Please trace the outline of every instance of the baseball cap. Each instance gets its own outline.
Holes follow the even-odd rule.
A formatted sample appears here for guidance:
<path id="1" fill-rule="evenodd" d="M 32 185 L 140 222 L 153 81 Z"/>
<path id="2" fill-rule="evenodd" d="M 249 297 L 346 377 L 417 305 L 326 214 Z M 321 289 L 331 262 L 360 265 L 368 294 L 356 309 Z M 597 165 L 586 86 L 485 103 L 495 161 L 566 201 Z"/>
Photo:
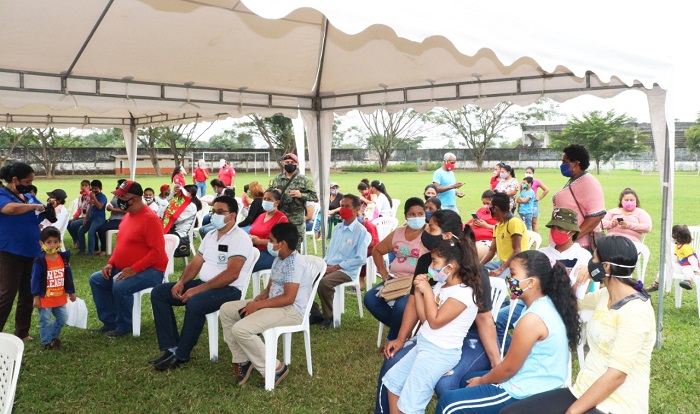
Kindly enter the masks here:
<path id="1" fill-rule="evenodd" d="M 298 163 L 298 159 L 297 155 L 296 155 L 292 153 L 288 153 L 283 156 L 283 160 L 290 159 L 297 163 Z"/>
<path id="2" fill-rule="evenodd" d="M 127 194 L 133 194 L 142 198 L 143 194 L 143 190 L 141 185 L 134 181 L 128 180 L 125 181 L 114 191 L 112 193 L 117 196 L 123 196 Z"/>
<path id="3" fill-rule="evenodd" d="M 338 183 L 336 182 L 331 182 L 330 184 L 330 188 L 337 187 L 339 187 Z"/>
<path id="4" fill-rule="evenodd" d="M 170 187 L 168 184 L 164 184 L 160 186 L 160 191 L 161 193 L 167 191 L 169 191 Z"/>
<path id="5" fill-rule="evenodd" d="M 550 221 L 545 226 L 549 228 L 556 226 L 568 231 L 580 232 L 580 229 L 578 225 L 578 218 L 576 212 L 570 209 L 566 208 L 555 208 L 552 213 L 552 217 Z"/>
<path id="6" fill-rule="evenodd" d="M 56 189 L 54 190 L 46 193 L 49 197 L 65 201 L 67 197 L 67 195 L 65 191 L 61 189 Z"/>

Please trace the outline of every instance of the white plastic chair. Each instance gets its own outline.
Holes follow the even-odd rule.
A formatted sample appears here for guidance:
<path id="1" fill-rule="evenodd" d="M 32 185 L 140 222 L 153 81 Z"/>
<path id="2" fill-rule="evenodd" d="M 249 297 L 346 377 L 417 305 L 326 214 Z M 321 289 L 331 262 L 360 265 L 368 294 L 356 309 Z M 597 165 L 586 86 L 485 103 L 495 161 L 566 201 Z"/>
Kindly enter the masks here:
<path id="1" fill-rule="evenodd" d="M 400 199 L 392 199 L 392 204 L 391 209 L 392 217 L 397 217 L 398 212 L 401 201 Z"/>
<path id="2" fill-rule="evenodd" d="M 317 248 L 317 242 L 313 228 L 309 231 L 305 231 L 304 240 L 306 241 L 309 236 L 311 237 L 314 247 L 314 253 L 316 254 L 318 253 Z M 318 215 L 320 212 L 320 203 L 314 201 L 313 205 L 314 209 L 312 215 L 314 223 L 318 219 Z M 302 250 L 302 254 L 308 254 L 307 247 L 307 243 L 304 243 Z"/>
<path id="3" fill-rule="evenodd" d="M 325 273 L 326 269 L 326 263 L 322 258 L 306 255 L 304 257 L 309 267 L 309 272 L 310 276 L 315 278 L 313 283 L 311 292 L 303 315 L 301 324 L 297 325 L 276 327 L 265 330 L 262 334 L 265 344 L 265 389 L 269 391 L 274 389 L 274 384 L 278 341 L 279 335 L 284 335 L 283 342 L 283 355 L 284 363 L 288 365 L 291 363 L 291 335 L 295 332 L 303 332 L 305 345 L 307 368 L 309 375 L 313 376 L 312 364 L 310 334 L 309 316 L 316 293 L 322 277 Z"/>
<path id="4" fill-rule="evenodd" d="M 113 236 L 117 235 L 118 233 L 118 229 L 114 229 L 116 230 L 107 230 L 106 234 L 107 246 L 107 255 L 111 255 L 113 251 Z"/>
<path id="5" fill-rule="evenodd" d="M 529 249 L 532 250 L 538 250 L 540 247 L 542 243 L 542 239 L 541 235 L 533 231 L 529 230 L 527 230 L 528 239 L 529 243 Z"/>
<path id="6" fill-rule="evenodd" d="M 146 288 L 133 294 L 134 299 L 132 309 L 132 333 L 134 337 L 139 337 L 141 328 L 142 297 L 146 294 L 150 294 L 153 288 Z M 174 272 L 174 252 L 179 243 L 179 238 L 175 235 L 167 234 L 164 235 L 165 243 L 165 251 L 168 258 L 168 262 L 164 274 L 163 283 L 167 283 L 169 280 L 169 275 Z"/>
<path id="7" fill-rule="evenodd" d="M 204 205 L 209 205 L 215 198 L 215 196 L 210 194 L 208 194 L 199 198 L 203 205 L 203 209 L 204 209 Z"/>
<path id="8" fill-rule="evenodd" d="M 3 390 L 0 394 L 0 414 L 8 414 L 12 412 L 13 405 L 24 349 L 24 342 L 19 338 L 14 335 L 5 333 L 0 333 L 0 390 Z"/>
<path id="9" fill-rule="evenodd" d="M 209 346 L 210 360 L 214 362 L 218 361 L 219 337 L 219 310 L 206 315 L 207 326 L 208 330 Z M 252 274 L 252 270 L 259 258 L 260 254 L 260 250 L 254 247 L 253 250 L 253 261 L 251 265 L 250 270 L 247 274 L 243 275 L 245 278 L 242 290 L 241 291 L 241 299 L 246 299 L 248 289 Z"/>
<path id="10" fill-rule="evenodd" d="M 577 346 L 577 356 L 579 363 L 579 367 L 583 366 L 584 358 L 585 358 L 584 351 L 584 347 L 586 343 L 586 334 L 587 324 L 592 318 L 593 310 L 588 309 L 584 310 L 580 310 L 579 314 L 581 321 L 581 334 L 579 342 Z M 596 291 L 599 287 L 601 283 L 593 283 L 593 287 L 592 292 Z"/>
<path id="11" fill-rule="evenodd" d="M 252 288 L 253 292 L 253 298 L 260 294 L 261 290 L 261 280 L 262 282 L 263 290 L 266 288 L 270 278 L 271 273 L 271 269 L 264 269 L 266 270 L 261 270 L 257 272 L 252 273 L 252 280 L 253 284 Z"/>
<path id="12" fill-rule="evenodd" d="M 202 203 L 202 209 L 198 210 L 195 216 L 196 216 L 195 223 L 193 223 L 192 233 L 194 237 L 198 235 L 198 230 L 202 227 L 202 223 L 204 215 L 210 210 L 206 206 L 206 204 Z"/>
<path id="13" fill-rule="evenodd" d="M 237 214 L 237 223 L 243 222 L 242 221 L 246 218 L 240 213 L 243 209 L 243 205 L 241 197 L 234 197 L 237 202 L 238 206 L 238 210 L 239 214 Z"/>
<path id="14" fill-rule="evenodd" d="M 363 307 L 361 289 L 361 284 L 359 276 L 355 280 L 335 286 L 333 305 L 333 323 L 336 328 L 340 326 L 341 322 L 341 316 L 345 311 L 345 288 L 352 287 L 355 289 L 358 303 L 360 318 L 363 318 Z"/>
<path id="15" fill-rule="evenodd" d="M 491 293 L 492 311 L 492 315 L 495 321 L 496 321 L 500 310 L 508 292 L 505 280 L 498 278 L 492 277 L 489 279 L 491 286 Z"/>
<path id="16" fill-rule="evenodd" d="M 398 220 L 394 217 L 380 217 L 371 221 L 377 228 L 378 237 L 380 241 L 387 237 L 390 233 L 396 229 L 398 225 Z"/>
<path id="17" fill-rule="evenodd" d="M 637 250 L 639 256 L 638 261 L 636 268 L 637 275 L 637 279 L 644 282 L 645 278 L 646 270 L 650 256 L 650 252 L 649 248 L 642 243 L 638 242 L 633 242 Z M 639 265 L 641 261 L 641 266 Z"/>
<path id="18" fill-rule="evenodd" d="M 674 287 L 675 308 L 680 308 L 682 303 L 682 296 L 684 289 L 680 287 L 680 282 L 686 279 L 685 274 L 676 272 L 672 268 L 672 283 Z M 695 252 L 700 252 L 700 227 L 696 226 L 688 226 L 692 239 L 692 246 Z M 694 285 L 693 289 L 696 292 L 698 305 L 698 315 L 700 319 L 700 290 L 698 290 L 698 285 L 700 285 L 700 276 L 694 275 L 693 279 Z M 667 291 L 670 290 L 671 283 L 666 283 Z M 673 260 L 677 260 L 674 255 Z"/>

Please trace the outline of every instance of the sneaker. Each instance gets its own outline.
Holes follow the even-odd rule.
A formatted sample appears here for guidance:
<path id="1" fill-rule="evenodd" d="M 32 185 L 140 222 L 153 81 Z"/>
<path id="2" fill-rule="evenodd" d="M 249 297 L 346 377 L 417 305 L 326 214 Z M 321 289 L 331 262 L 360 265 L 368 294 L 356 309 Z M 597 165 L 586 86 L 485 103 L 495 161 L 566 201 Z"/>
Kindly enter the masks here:
<path id="1" fill-rule="evenodd" d="M 236 363 L 232 364 L 231 369 L 235 373 L 238 386 L 239 385 L 243 385 L 248 379 L 252 370 L 252 363 L 249 361 L 244 363 Z"/>
<path id="2" fill-rule="evenodd" d="M 320 325 L 320 329 L 329 329 L 334 327 L 333 320 L 332 318 L 328 318 L 323 320 Z"/>
<path id="3" fill-rule="evenodd" d="M 648 293 L 649 292 L 653 292 L 658 291 L 659 287 L 659 283 L 655 281 L 651 286 L 646 289 Z"/>
<path id="4" fill-rule="evenodd" d="M 679 283 L 679 286 L 687 290 L 692 290 L 693 286 L 692 285 L 692 281 L 690 280 L 684 280 Z"/>
<path id="5" fill-rule="evenodd" d="M 277 387 L 282 380 L 286 377 L 289 372 L 287 364 L 283 364 L 281 368 L 275 372 L 275 377 L 274 386 Z M 263 378 L 260 385 L 263 390 L 265 387 L 265 379 Z"/>
<path id="6" fill-rule="evenodd" d="M 131 334 L 131 332 L 127 331 L 120 331 L 116 329 L 112 330 L 111 330 L 105 333 L 106 336 L 110 338 L 115 338 L 125 336 Z"/>

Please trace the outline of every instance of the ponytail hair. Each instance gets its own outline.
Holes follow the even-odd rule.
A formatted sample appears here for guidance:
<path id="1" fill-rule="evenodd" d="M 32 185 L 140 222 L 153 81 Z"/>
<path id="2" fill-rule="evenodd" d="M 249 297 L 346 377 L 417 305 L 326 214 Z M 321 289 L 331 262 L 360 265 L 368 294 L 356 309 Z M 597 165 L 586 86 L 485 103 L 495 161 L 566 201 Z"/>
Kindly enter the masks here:
<path id="1" fill-rule="evenodd" d="M 570 279 L 564 265 L 556 260 L 552 266 L 549 258 L 543 252 L 532 250 L 527 250 L 516 255 L 513 260 L 519 260 L 526 270 L 528 277 L 534 277 L 539 278 L 542 292 L 550 298 L 563 321 L 565 326 L 568 340 L 569 349 L 574 352 L 578 345 L 581 334 L 580 330 L 581 322 L 578 312 L 577 301 L 576 297 L 570 283 Z"/>
<path id="2" fill-rule="evenodd" d="M 393 202 L 390 196 L 387 192 L 385 186 L 382 182 L 378 180 L 375 180 L 371 182 L 371 187 L 375 189 L 385 195 L 388 200 L 391 207 L 393 207 Z"/>
<path id="3" fill-rule="evenodd" d="M 483 310 L 482 306 L 483 286 L 481 282 L 480 266 L 477 254 L 475 242 L 466 233 L 462 233 L 461 237 L 454 236 L 448 240 L 444 240 L 435 248 L 430 252 L 448 262 L 456 262 L 457 266 L 454 270 L 463 285 L 472 288 L 473 294 L 473 299 L 479 310 Z"/>
<path id="4" fill-rule="evenodd" d="M 29 165 L 25 163 L 21 162 L 17 162 L 12 164 L 8 164 L 4 166 L 0 169 L 0 179 L 4 180 L 7 183 L 11 183 L 13 177 L 17 177 L 18 181 L 26 178 L 35 172 L 33 168 Z"/>
<path id="5" fill-rule="evenodd" d="M 633 242 L 628 238 L 621 236 L 607 236 L 596 240 L 596 252 L 599 262 L 607 262 L 610 266 L 610 276 L 614 277 L 619 281 L 632 287 L 637 291 L 647 293 L 643 286 L 643 282 L 630 277 L 633 273 L 638 261 L 638 252 Z"/>

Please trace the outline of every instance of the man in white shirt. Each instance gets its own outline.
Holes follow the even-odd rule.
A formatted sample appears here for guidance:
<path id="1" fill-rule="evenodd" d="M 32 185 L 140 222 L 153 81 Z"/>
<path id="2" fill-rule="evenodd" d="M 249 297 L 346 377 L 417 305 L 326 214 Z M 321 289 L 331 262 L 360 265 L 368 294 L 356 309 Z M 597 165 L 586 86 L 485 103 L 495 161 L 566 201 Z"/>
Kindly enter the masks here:
<path id="1" fill-rule="evenodd" d="M 151 300 L 159 347 L 164 352 L 161 356 L 150 361 L 159 372 L 175 368 L 189 360 L 191 351 L 196 344 L 206 321 L 206 315 L 216 311 L 226 302 L 238 300 L 244 295 L 242 291 L 245 280 L 253 265 L 254 248 L 249 236 L 236 225 L 238 205 L 235 199 L 224 195 L 214 200 L 212 221 L 216 228 L 205 236 L 199 248 L 198 253 L 185 269 L 179 280 L 174 283 L 166 283 L 156 286 L 151 293 Z M 182 330 L 178 334 L 175 316 L 171 307 L 182 306 L 186 307 Z M 194 278 L 199 274 L 199 279 Z"/>

